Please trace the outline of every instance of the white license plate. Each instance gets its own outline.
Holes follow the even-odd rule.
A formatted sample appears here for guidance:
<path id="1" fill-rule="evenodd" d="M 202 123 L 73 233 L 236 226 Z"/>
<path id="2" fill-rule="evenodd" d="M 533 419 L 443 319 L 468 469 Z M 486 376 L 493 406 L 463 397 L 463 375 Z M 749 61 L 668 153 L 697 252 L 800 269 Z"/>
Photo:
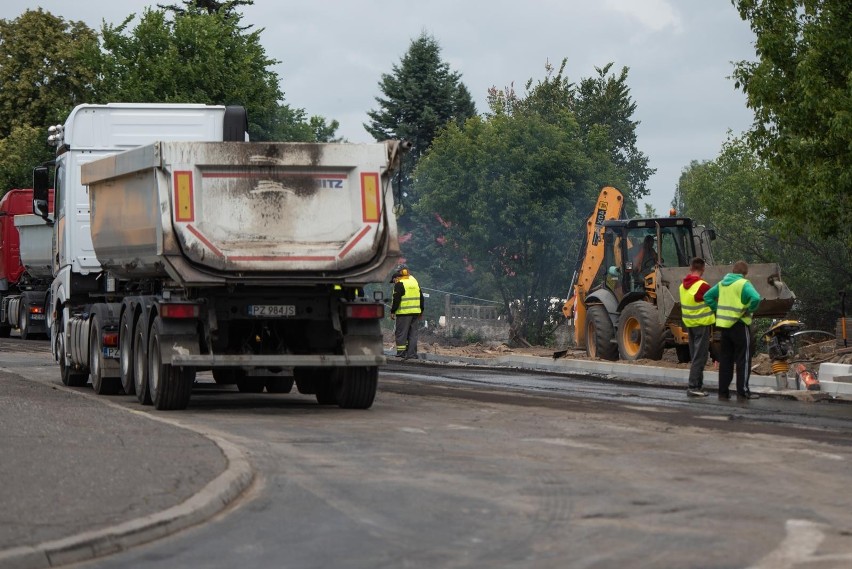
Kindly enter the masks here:
<path id="1" fill-rule="evenodd" d="M 35 321 L 36 320 L 45 320 L 45 314 L 37 313 L 35 314 L 30 314 L 30 319 Z"/>
<path id="2" fill-rule="evenodd" d="M 296 307 L 293 305 L 248 305 L 248 312 L 249 316 L 262 317 L 291 317 L 296 315 Z"/>
<path id="3" fill-rule="evenodd" d="M 119 355 L 119 347 L 103 347 L 103 357 L 113 359 L 118 359 Z"/>

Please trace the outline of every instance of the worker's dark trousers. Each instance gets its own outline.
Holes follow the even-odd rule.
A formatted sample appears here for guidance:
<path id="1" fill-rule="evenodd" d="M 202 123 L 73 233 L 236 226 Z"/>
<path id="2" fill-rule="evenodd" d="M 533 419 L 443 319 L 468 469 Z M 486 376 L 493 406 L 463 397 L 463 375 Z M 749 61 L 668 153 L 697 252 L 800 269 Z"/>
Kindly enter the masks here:
<path id="1" fill-rule="evenodd" d="M 729 395 L 729 388 L 736 369 L 736 385 L 738 394 L 746 394 L 750 392 L 749 385 L 749 379 L 751 360 L 750 346 L 751 340 L 749 327 L 742 322 L 740 320 L 730 328 L 720 328 L 721 335 L 718 376 L 719 380 L 719 395 Z"/>
<path id="2" fill-rule="evenodd" d="M 692 390 L 698 390 L 703 388 L 703 375 L 709 353 L 709 345 L 711 333 L 711 326 L 697 326 L 687 328 L 688 334 L 689 348 L 691 360 L 689 376 L 688 388 Z"/>
<path id="3" fill-rule="evenodd" d="M 396 315 L 395 337 L 396 347 L 396 355 L 404 357 L 416 357 L 417 351 L 417 337 L 418 333 L 417 326 L 417 322 L 419 314 Z"/>

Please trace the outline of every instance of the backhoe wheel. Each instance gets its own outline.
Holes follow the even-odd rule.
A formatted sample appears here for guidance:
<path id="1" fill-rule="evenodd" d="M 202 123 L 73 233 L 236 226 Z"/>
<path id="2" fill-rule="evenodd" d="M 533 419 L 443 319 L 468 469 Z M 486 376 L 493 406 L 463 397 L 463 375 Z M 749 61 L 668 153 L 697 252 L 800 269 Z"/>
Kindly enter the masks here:
<path id="1" fill-rule="evenodd" d="M 121 387 L 120 378 L 108 377 L 103 377 L 103 349 L 101 343 L 101 326 L 98 318 L 96 315 L 92 320 L 90 325 L 89 344 L 89 359 L 90 379 L 94 391 L 99 395 L 115 395 L 120 391 Z"/>
<path id="2" fill-rule="evenodd" d="M 593 358 L 597 358 L 614 361 L 618 359 L 618 350 L 616 345 L 612 341 L 614 338 L 614 327 L 607 311 L 605 307 L 601 305 L 592 305 L 587 308 L 586 315 L 586 350 L 588 355 Z"/>
<path id="3" fill-rule="evenodd" d="M 119 324 L 119 352 L 120 374 L 120 381 L 125 394 L 134 396 L 136 392 L 134 374 L 133 346 L 134 342 L 133 335 L 133 313 L 129 310 L 125 310 L 121 316 Z"/>
<path id="4" fill-rule="evenodd" d="M 154 320 L 150 334 L 148 349 L 148 388 L 153 406 L 159 410 L 181 410 L 187 407 L 195 377 L 195 369 L 172 365 L 163 362 L 161 352 L 161 332 L 162 322 L 159 316 Z"/>
<path id="5" fill-rule="evenodd" d="M 664 326 L 659 320 L 657 308 L 649 302 L 637 301 L 626 306 L 623 310 L 619 319 L 617 335 L 618 350 L 620 359 L 630 361 L 641 359 L 661 360 L 664 346 Z"/>

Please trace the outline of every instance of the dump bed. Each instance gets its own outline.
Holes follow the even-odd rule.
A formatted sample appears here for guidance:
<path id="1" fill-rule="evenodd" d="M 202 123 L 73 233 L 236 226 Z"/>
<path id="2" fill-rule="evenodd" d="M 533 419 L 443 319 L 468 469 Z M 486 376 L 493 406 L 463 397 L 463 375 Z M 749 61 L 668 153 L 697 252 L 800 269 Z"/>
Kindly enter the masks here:
<path id="1" fill-rule="evenodd" d="M 48 278 L 52 276 L 52 226 L 46 224 L 42 217 L 31 215 L 17 215 L 13 221 L 20 235 L 20 256 L 21 262 L 30 276 L 37 278 Z"/>
<path id="2" fill-rule="evenodd" d="M 91 232 L 95 252 L 102 266 L 122 278 L 169 277 L 183 285 L 210 285 L 225 282 L 260 280 L 365 283 L 383 281 L 399 256 L 390 180 L 400 146 L 399 141 L 370 144 L 334 144 L 211 142 L 160 142 L 96 160 L 82 166 L 82 183 L 88 185 L 91 211 Z"/>
<path id="3" fill-rule="evenodd" d="M 780 278 L 780 266 L 774 262 L 763 264 L 750 264 L 747 277 L 760 295 L 762 300 L 754 316 L 765 318 L 785 318 L 792 307 L 795 300 L 795 295 Z M 658 276 L 663 285 L 660 289 L 658 304 L 663 308 L 662 313 L 665 318 L 680 318 L 679 287 L 683 279 L 689 272 L 689 267 L 679 267 L 665 268 L 659 269 Z M 706 267 L 703 277 L 711 286 L 719 282 L 731 269 L 731 265 L 717 265 Z"/>

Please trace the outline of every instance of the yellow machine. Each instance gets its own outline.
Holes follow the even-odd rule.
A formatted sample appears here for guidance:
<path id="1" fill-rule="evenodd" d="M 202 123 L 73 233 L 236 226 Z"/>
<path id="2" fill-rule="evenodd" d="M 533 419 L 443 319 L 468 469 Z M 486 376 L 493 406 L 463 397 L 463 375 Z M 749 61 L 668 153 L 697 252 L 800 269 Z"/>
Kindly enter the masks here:
<path id="1" fill-rule="evenodd" d="M 714 266 L 710 245 L 716 233 L 696 224 L 688 217 L 672 217 L 623 219 L 624 195 L 614 187 L 604 187 L 587 222 L 586 233 L 572 280 L 570 297 L 563 306 L 563 314 L 573 321 L 575 346 L 585 349 L 590 356 L 611 360 L 661 359 L 664 348 L 676 348 L 679 361 L 689 361 L 688 336 L 681 320 L 678 286 L 687 274 L 692 257 L 701 256 L 707 264 L 704 277 L 712 286 L 730 270 L 730 266 Z M 748 277 L 763 299 L 755 315 L 759 317 L 784 317 L 792 306 L 795 296 L 780 279 L 780 270 L 777 264 L 750 264 Z"/>

